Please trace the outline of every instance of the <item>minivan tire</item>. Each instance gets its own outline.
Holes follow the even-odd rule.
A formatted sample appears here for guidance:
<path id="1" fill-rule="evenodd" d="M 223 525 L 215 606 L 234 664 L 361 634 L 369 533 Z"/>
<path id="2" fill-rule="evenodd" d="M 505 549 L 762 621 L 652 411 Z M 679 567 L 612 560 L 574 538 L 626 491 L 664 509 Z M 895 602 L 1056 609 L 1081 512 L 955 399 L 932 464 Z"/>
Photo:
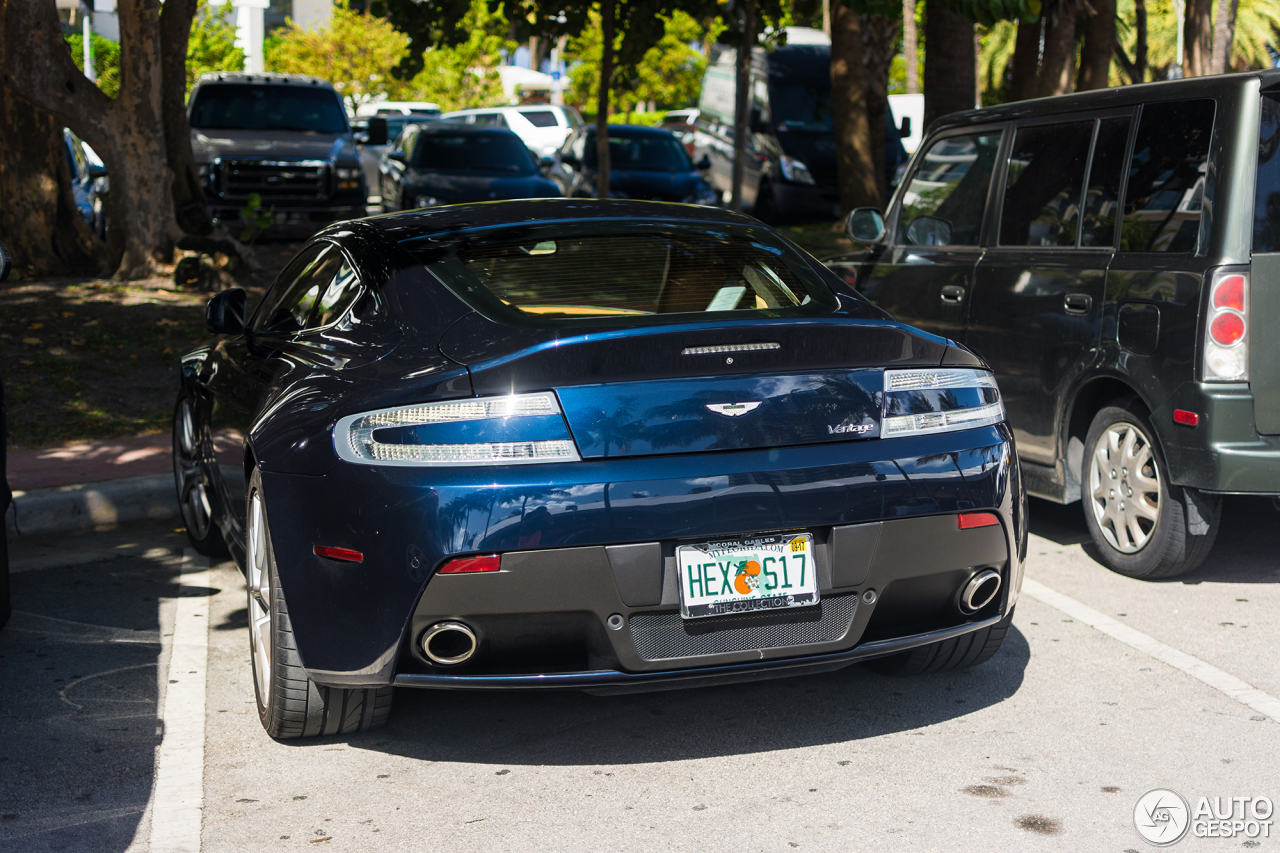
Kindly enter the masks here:
<path id="1" fill-rule="evenodd" d="M 345 688 L 318 685 L 310 679 L 298 652 L 283 589 L 279 584 L 260 472 L 255 469 L 251 477 L 246 504 L 246 547 L 245 566 L 252 674 L 260 722 L 270 737 L 277 739 L 345 735 L 380 728 L 389 718 L 393 697 L 393 687 Z"/>
<path id="2" fill-rule="evenodd" d="M 1094 417 L 1085 441 L 1081 475 L 1083 509 L 1088 530 L 1105 566 L 1131 578 L 1154 579 L 1175 577 L 1197 569 L 1211 550 L 1221 518 L 1221 496 L 1170 484 L 1167 465 L 1155 433 L 1141 404 L 1135 398 L 1102 408 Z"/>
<path id="3" fill-rule="evenodd" d="M 986 628 L 889 656 L 869 661 L 867 665 L 880 674 L 894 676 L 911 676 L 932 673 L 939 673 L 970 668 L 984 663 L 999 651 L 1011 627 L 1014 613 L 1012 608 L 1007 615 L 997 623 Z"/>

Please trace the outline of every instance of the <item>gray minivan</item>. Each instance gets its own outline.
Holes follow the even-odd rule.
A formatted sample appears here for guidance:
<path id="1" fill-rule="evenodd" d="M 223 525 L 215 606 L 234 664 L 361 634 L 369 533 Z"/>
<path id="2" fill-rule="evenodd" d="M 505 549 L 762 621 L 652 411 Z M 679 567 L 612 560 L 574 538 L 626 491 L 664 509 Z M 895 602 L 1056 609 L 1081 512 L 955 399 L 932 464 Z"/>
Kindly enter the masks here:
<path id="1" fill-rule="evenodd" d="M 1031 101 L 949 115 L 934 123 L 883 217 L 871 208 L 855 211 L 846 223 L 851 239 L 865 248 L 825 263 L 899 320 L 967 344 L 992 367 L 1002 390 L 1028 493 L 1063 504 L 1082 500 L 1087 525 L 1105 564 L 1124 575 L 1150 578 L 1175 576 L 1199 566 L 1216 538 L 1223 494 L 1280 495 L 1280 350 L 1273 337 L 1280 311 L 1280 70 L 1147 84 Z"/>

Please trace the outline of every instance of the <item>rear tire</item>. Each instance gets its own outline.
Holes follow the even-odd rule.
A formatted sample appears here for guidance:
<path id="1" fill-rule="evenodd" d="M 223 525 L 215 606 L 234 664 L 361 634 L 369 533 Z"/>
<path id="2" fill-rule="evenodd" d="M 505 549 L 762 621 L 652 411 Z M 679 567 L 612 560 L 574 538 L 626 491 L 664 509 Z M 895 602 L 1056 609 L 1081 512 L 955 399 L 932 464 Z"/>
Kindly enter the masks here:
<path id="1" fill-rule="evenodd" d="M 1082 500 L 1086 523 L 1104 564 L 1113 571 L 1132 578 L 1153 579 L 1176 577 L 1196 569 L 1210 553 L 1221 518 L 1221 496 L 1170 484 L 1168 468 L 1150 422 L 1135 399 L 1101 409 L 1093 420 L 1085 441 L 1082 476 Z"/>
<path id="2" fill-rule="evenodd" d="M 246 578 L 252 672 L 260 721 L 269 736 L 279 739 L 353 734 L 378 728 L 388 721 L 393 698 L 393 687 L 343 689 L 318 685 L 310 679 L 299 656 L 284 594 L 278 580 L 260 473 L 255 469 L 250 481 L 247 503 L 246 556 Z"/>
<path id="3" fill-rule="evenodd" d="M 896 676 L 909 676 L 930 673 L 941 673 L 978 666 L 991 658 L 999 651 L 1012 624 L 1013 609 L 1004 618 L 992 626 L 957 637 L 923 646 L 901 653 L 867 662 L 869 667 L 882 674 Z"/>
<path id="4" fill-rule="evenodd" d="M 203 469 L 201 432 L 197 424 L 191 399 L 184 394 L 179 397 L 175 410 L 173 430 L 173 466 L 177 496 L 188 538 L 194 550 L 205 556 L 220 557 L 228 556 L 229 552 L 215 518 L 207 481 Z"/>

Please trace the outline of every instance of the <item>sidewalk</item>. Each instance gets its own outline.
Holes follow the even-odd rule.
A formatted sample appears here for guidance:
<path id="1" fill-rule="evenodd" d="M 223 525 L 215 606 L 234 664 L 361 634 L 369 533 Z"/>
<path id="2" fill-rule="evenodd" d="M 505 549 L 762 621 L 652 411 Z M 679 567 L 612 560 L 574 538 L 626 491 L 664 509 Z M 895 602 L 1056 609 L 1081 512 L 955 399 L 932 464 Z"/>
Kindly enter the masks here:
<path id="1" fill-rule="evenodd" d="M 11 450 L 7 457 L 7 478 L 15 499 L 4 520 L 11 536 L 29 536 L 80 531 L 130 521 L 174 518 L 180 516 L 174 490 L 169 434 L 164 434 L 131 438 L 73 443 L 49 448 Z"/>

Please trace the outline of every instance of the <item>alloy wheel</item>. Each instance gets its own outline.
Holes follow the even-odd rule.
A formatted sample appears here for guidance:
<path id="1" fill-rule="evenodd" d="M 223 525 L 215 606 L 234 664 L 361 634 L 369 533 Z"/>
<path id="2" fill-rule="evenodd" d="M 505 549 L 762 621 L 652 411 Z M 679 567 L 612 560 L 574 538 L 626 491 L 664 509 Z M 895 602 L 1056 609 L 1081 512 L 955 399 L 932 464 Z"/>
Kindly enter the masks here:
<path id="1" fill-rule="evenodd" d="M 174 448 L 174 473 L 184 522 L 192 537 L 197 540 L 203 540 L 208 534 L 211 522 L 212 511 L 199 461 L 199 443 L 192 409 L 189 401 L 183 400 L 179 405 L 176 416 Z"/>
<path id="2" fill-rule="evenodd" d="M 1101 533 L 1111 547 L 1125 554 L 1135 554 L 1147 545 L 1155 531 L 1161 514 L 1161 489 L 1160 476 L 1150 438 L 1135 424 L 1121 421 L 1110 425 L 1100 437 L 1091 455 L 1088 484 L 1092 511 Z"/>
<path id="3" fill-rule="evenodd" d="M 249 620 L 251 651 L 259 700 L 265 706 L 268 701 L 272 673 L 273 655 L 269 558 L 269 543 L 261 492 L 255 489 L 249 498 L 246 564 L 247 602 Z"/>

